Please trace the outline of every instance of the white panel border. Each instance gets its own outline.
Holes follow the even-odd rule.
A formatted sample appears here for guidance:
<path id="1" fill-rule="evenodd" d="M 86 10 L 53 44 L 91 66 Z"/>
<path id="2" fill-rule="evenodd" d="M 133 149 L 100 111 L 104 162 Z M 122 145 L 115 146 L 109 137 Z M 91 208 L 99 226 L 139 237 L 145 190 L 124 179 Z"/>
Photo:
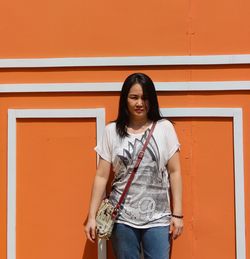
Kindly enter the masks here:
<path id="1" fill-rule="evenodd" d="M 95 117 L 97 120 L 97 139 L 99 140 L 105 124 L 105 116 L 104 109 L 70 109 L 65 110 L 61 109 L 10 109 L 8 112 L 8 189 L 7 242 L 7 259 L 16 259 L 16 177 L 16 118 L 78 118 Z M 235 202 L 236 224 L 236 253 L 237 259 L 246 259 L 245 230 L 245 210 L 244 187 L 244 171 L 243 148 L 243 133 L 242 108 L 162 108 L 161 111 L 163 116 L 170 117 L 229 117 L 233 118 L 234 152 L 234 167 L 235 189 Z M 106 259 L 106 243 L 101 241 L 100 240 L 98 247 L 98 259 Z"/>
<path id="2" fill-rule="evenodd" d="M 18 84 L 0 84 L 0 93 L 28 93 L 65 92 L 120 92 L 123 82 L 102 82 L 100 83 L 40 83 Z M 213 81 L 205 82 L 207 81 L 200 82 L 196 81 L 194 82 L 155 82 L 155 87 L 158 92 L 163 91 L 221 91 L 246 90 L 250 90 L 250 81 Z"/>
<path id="3" fill-rule="evenodd" d="M 235 224 L 236 232 L 236 259 L 246 259 L 246 253 L 245 230 L 245 209 L 244 186 L 244 169 L 243 146 L 243 129 L 242 108 L 162 108 L 161 112 L 164 117 L 228 117 L 233 118 L 233 130 L 234 152 L 234 164 L 235 196 L 235 214 L 236 220 Z"/>
<path id="4" fill-rule="evenodd" d="M 101 108 L 95 109 L 9 109 L 8 112 L 8 176 L 7 205 L 7 259 L 16 259 L 16 120 L 19 118 L 96 118 L 96 128 L 97 142 L 99 141 L 102 135 L 105 125 L 105 109 Z M 106 242 L 100 241 L 98 243 L 98 259 L 106 259 Z"/>
<path id="5" fill-rule="evenodd" d="M 113 57 L 80 57 L 58 58 L 49 58 L 15 59 L 0 59 L 0 68 L 37 68 L 60 67 L 84 67 L 123 66 L 147 66 L 180 65 L 217 65 L 240 64 L 250 64 L 250 54 L 236 54 L 234 55 L 207 55 L 187 56 L 189 55 L 181 56 L 135 56 Z"/>

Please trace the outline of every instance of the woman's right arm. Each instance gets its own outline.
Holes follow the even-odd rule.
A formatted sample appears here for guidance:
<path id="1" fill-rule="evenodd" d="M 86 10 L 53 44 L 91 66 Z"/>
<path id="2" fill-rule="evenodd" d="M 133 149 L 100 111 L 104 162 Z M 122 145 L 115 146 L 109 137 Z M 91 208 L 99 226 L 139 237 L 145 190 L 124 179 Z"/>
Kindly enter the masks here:
<path id="1" fill-rule="evenodd" d="M 95 219 L 97 211 L 101 202 L 104 197 L 104 195 L 109 176 L 111 164 L 107 161 L 101 158 L 100 158 L 96 173 L 95 179 L 93 184 L 89 211 L 87 224 L 85 226 L 85 232 L 88 240 L 89 240 L 94 243 L 96 234 L 95 232 L 96 226 L 96 221 Z"/>

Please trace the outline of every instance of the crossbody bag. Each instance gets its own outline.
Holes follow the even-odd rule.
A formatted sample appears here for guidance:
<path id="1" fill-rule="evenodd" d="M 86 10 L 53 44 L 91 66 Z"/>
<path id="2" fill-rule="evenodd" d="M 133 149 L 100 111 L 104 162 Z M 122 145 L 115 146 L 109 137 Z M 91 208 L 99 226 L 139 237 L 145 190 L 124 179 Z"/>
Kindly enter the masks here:
<path id="1" fill-rule="evenodd" d="M 99 238 L 108 240 L 111 236 L 114 224 L 114 222 L 118 215 L 122 204 L 129 189 L 139 166 L 143 158 L 146 148 L 153 133 L 156 123 L 155 121 L 152 126 L 145 142 L 143 146 L 141 151 L 139 152 L 137 160 L 130 176 L 125 187 L 121 196 L 118 202 L 115 206 L 112 205 L 108 198 L 105 198 L 101 203 L 96 215 L 96 231 L 97 235 Z"/>

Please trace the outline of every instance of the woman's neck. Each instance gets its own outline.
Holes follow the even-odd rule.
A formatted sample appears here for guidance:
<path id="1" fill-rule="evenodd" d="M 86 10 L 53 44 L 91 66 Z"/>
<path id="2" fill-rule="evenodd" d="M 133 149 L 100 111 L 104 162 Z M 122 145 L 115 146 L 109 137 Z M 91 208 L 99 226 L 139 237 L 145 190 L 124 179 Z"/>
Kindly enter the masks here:
<path id="1" fill-rule="evenodd" d="M 145 127 L 147 127 L 150 123 L 150 119 L 149 121 L 147 117 L 146 119 L 142 118 L 144 119 L 139 120 L 141 119 L 133 120 L 133 119 L 129 121 L 129 125 L 128 126 L 129 128 L 138 129 Z"/>

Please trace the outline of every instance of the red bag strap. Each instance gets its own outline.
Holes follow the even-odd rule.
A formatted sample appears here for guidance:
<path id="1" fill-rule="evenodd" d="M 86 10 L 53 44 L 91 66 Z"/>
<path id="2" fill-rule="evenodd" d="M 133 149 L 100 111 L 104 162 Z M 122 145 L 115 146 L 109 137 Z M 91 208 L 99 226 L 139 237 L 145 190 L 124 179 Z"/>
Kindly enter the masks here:
<path id="1" fill-rule="evenodd" d="M 155 127 L 156 126 L 156 122 L 154 122 L 152 126 L 145 142 L 141 151 L 139 152 L 137 160 L 129 178 L 122 194 L 119 200 L 119 201 L 115 207 L 113 212 L 112 214 L 112 218 L 115 219 L 118 215 L 119 210 L 121 205 L 124 200 L 125 197 L 132 182 L 134 178 L 136 172 L 142 160 L 146 149 L 152 135 Z"/>

